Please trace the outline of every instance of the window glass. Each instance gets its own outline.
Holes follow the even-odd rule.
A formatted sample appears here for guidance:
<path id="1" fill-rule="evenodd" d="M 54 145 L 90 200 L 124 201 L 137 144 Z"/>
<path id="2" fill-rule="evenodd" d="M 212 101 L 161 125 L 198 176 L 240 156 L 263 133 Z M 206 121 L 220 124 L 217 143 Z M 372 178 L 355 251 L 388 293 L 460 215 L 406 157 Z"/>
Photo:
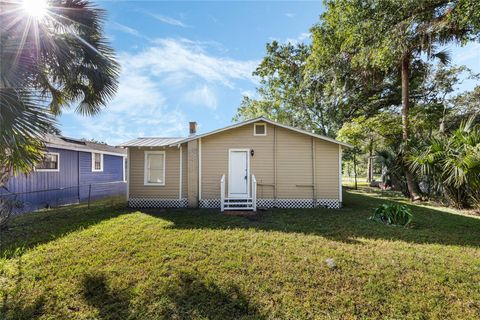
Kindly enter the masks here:
<path id="1" fill-rule="evenodd" d="M 93 160 L 93 168 L 95 171 L 99 171 L 103 170 L 102 158 L 102 154 L 98 153 L 94 153 L 92 154 Z"/>
<path id="2" fill-rule="evenodd" d="M 265 135 L 265 131 L 266 127 L 264 124 L 259 124 L 255 125 L 255 134 L 258 135 Z"/>
<path id="3" fill-rule="evenodd" d="M 46 153 L 42 161 L 37 164 L 35 168 L 38 170 L 57 170 L 58 168 L 58 154 Z"/>
<path id="4" fill-rule="evenodd" d="M 148 183 L 163 184 L 164 182 L 164 154 L 148 154 L 147 157 L 147 181 Z"/>

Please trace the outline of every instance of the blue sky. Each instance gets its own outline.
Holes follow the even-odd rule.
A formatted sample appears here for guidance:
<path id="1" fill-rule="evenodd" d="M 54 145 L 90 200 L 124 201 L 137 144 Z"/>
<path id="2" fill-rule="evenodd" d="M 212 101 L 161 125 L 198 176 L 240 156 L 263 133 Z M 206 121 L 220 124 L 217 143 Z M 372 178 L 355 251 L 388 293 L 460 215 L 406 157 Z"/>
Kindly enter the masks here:
<path id="1" fill-rule="evenodd" d="M 187 136 L 188 121 L 198 121 L 200 132 L 206 132 L 230 124 L 243 95 L 253 95 L 257 81 L 251 74 L 265 53 L 265 44 L 275 39 L 281 42 L 292 42 L 309 41 L 308 30 L 317 21 L 322 9 L 321 1 L 241 2 L 186 2 L 142 1 L 97 1 L 98 5 L 107 10 L 106 33 L 116 51 L 122 67 L 119 90 L 116 96 L 102 113 L 94 117 L 84 117 L 67 110 L 60 118 L 60 127 L 64 135 L 75 137 L 94 138 L 114 145 L 139 136 Z M 473 44 L 463 48 L 451 47 L 454 62 L 466 65 L 480 73 L 480 44 Z M 473 82 L 465 82 L 460 89 L 473 87 Z"/>

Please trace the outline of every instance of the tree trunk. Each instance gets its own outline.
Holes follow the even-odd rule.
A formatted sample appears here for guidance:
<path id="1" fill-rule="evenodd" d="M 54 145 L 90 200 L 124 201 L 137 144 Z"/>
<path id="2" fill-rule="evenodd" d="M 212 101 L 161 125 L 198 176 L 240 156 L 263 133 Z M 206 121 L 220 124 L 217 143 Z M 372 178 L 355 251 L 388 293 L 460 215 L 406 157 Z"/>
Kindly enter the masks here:
<path id="1" fill-rule="evenodd" d="M 403 154 L 404 160 L 401 162 L 406 163 L 406 158 L 408 155 L 408 150 L 409 128 L 409 78 L 410 56 L 409 54 L 404 54 L 401 61 L 401 72 L 402 94 L 402 135 L 403 141 L 405 145 L 405 151 Z M 412 173 L 409 167 L 405 164 L 404 166 L 408 189 L 410 196 L 413 201 L 421 199 L 418 186 Z"/>
<path id="2" fill-rule="evenodd" d="M 353 156 L 354 174 L 354 189 L 356 190 L 358 189 L 357 178 L 357 168 L 356 159 L 356 155 L 354 152 Z"/>
<path id="3" fill-rule="evenodd" d="M 368 166 L 367 181 L 367 182 L 371 183 L 373 180 L 373 148 L 372 143 L 370 143 L 369 148 Z"/>

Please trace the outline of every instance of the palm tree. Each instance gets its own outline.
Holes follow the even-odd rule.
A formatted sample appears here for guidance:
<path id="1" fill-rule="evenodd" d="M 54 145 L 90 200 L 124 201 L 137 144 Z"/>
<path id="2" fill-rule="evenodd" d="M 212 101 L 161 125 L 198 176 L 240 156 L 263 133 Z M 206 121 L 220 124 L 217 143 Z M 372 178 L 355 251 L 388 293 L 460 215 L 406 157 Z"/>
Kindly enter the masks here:
<path id="1" fill-rule="evenodd" d="M 418 150 L 410 156 L 410 166 L 413 172 L 420 176 L 429 178 L 436 188 L 440 189 L 448 200 L 458 207 L 463 207 L 474 205 L 480 208 L 480 125 L 474 125 L 474 116 L 467 121 L 462 123 L 459 128 L 449 136 L 441 134 L 437 137 L 432 138 L 428 143 L 426 148 Z"/>
<path id="2" fill-rule="evenodd" d="M 74 105 L 75 111 L 83 115 L 93 115 L 99 112 L 116 93 L 118 82 L 119 66 L 115 59 L 114 51 L 108 44 L 103 34 L 102 28 L 105 12 L 91 4 L 89 0 L 1 0 L 0 5 L 0 104 L 0 147 L 2 154 L 0 161 L 0 188 L 13 172 L 28 172 L 42 156 L 43 136 L 55 127 L 55 116 L 59 115 L 63 109 Z"/>

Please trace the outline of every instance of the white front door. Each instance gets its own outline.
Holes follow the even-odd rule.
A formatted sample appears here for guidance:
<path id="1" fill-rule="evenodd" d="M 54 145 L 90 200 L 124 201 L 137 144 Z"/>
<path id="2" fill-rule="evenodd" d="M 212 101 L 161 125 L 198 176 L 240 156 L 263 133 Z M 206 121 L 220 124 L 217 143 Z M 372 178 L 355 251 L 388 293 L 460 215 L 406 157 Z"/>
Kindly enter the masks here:
<path id="1" fill-rule="evenodd" d="M 229 197 L 238 198 L 249 198 L 249 156 L 248 158 L 249 152 L 248 150 L 229 150 Z"/>

